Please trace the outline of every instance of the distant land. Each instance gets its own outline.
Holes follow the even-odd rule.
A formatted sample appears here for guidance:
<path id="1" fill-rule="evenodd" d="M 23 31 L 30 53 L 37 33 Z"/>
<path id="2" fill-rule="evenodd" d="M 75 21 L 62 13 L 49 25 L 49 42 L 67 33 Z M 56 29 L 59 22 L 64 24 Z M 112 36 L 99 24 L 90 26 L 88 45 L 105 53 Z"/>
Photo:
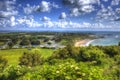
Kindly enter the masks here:
<path id="1" fill-rule="evenodd" d="M 0 33 L 13 32 L 64 32 L 77 33 L 102 33 L 100 32 L 105 33 L 107 33 L 116 32 L 114 33 L 118 32 L 116 33 L 120 32 L 120 29 L 32 29 L 28 30 L 30 29 L 26 29 L 22 30 L 24 29 L 20 30 L 19 29 L 17 30 L 4 30 L 0 29 Z"/>

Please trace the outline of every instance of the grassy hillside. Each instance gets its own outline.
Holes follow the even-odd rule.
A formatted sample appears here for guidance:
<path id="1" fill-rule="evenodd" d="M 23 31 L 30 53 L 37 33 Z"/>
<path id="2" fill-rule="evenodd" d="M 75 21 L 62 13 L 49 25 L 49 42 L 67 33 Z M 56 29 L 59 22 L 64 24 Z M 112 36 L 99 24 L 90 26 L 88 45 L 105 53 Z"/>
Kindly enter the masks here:
<path id="1" fill-rule="evenodd" d="M 0 80 L 120 80 L 120 46 L 97 46 L 79 47 L 74 47 L 70 45 L 62 49 L 59 49 L 54 52 L 54 54 L 52 54 L 54 50 L 50 49 L 44 49 L 34 48 L 30 50 L 26 49 L 19 49 L 1 50 L 0 53 L 0 57 L 2 54 L 3 58 L 1 56 L 0 59 Z M 7 65 L 7 60 L 8 60 L 8 62 L 9 66 Z M 41 58 L 41 56 L 45 58 L 46 59 Z M 27 52 L 25 53 L 23 55 L 23 52 Z M 8 58 L 7 59 L 3 59 L 5 58 Z M 20 56 L 20 61 L 19 59 Z M 20 63 L 19 65 L 17 64 Z"/>
<path id="2" fill-rule="evenodd" d="M 12 64 L 16 65 L 20 62 L 17 61 L 19 61 L 19 57 L 21 57 L 24 52 L 39 52 L 40 53 L 42 57 L 46 58 L 50 56 L 52 55 L 50 54 L 52 54 L 54 50 L 50 49 L 44 49 L 36 48 L 34 49 L 29 50 L 27 49 L 12 49 L 4 50 L 0 50 L 0 56 L 2 56 L 8 60 L 8 64 Z"/>
<path id="3" fill-rule="evenodd" d="M 4 42 L 0 42 L 0 45 L 4 45 Z"/>

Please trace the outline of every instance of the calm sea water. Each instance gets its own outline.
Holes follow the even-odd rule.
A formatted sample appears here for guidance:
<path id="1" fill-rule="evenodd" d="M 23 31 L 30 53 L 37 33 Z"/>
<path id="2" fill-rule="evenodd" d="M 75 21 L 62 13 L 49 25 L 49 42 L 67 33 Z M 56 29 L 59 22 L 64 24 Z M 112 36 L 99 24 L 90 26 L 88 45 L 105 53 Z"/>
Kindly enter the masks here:
<path id="1" fill-rule="evenodd" d="M 95 45 L 105 46 L 114 45 L 118 45 L 119 41 L 120 43 L 120 38 L 110 37 L 106 38 L 102 38 L 93 40 L 90 44 Z"/>

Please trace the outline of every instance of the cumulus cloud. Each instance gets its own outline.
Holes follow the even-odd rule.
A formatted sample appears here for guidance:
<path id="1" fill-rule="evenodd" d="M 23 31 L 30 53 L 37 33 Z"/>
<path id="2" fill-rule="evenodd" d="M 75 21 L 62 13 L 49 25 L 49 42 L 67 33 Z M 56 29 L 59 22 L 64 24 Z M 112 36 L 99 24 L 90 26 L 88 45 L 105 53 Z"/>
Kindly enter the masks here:
<path id="1" fill-rule="evenodd" d="M 47 22 L 51 20 L 51 19 L 45 16 L 41 19 L 43 22 Z"/>
<path id="2" fill-rule="evenodd" d="M 6 0 L 7 1 L 2 0 L 4 1 L 0 1 L 0 17 L 7 17 L 15 15 L 19 14 L 17 13 L 19 12 L 15 10 L 15 6 L 14 6 L 16 2 L 15 0 L 10 0 L 12 1 Z"/>
<path id="3" fill-rule="evenodd" d="M 60 16 L 59 15 L 59 19 L 65 19 L 67 16 L 65 12 L 62 12 Z"/>
<path id="4" fill-rule="evenodd" d="M 109 7 L 105 7 L 104 5 L 101 5 L 101 9 L 97 12 L 97 18 L 100 19 L 109 19 L 109 20 L 115 17 L 115 13 L 112 8 L 113 7 L 107 6 Z"/>
<path id="5" fill-rule="evenodd" d="M 0 11 L 0 17 L 2 18 L 6 18 L 11 16 L 19 14 L 18 13 L 18 11 L 17 11 L 11 10 L 13 11 Z"/>
<path id="6" fill-rule="evenodd" d="M 120 14 L 120 8 L 116 8 L 116 10 L 115 10 L 117 14 Z"/>
<path id="7" fill-rule="evenodd" d="M 111 29 L 109 28 L 114 28 L 118 27 L 119 24 L 115 23 L 116 22 L 112 23 L 107 23 L 109 24 L 105 25 L 100 22 L 93 23 L 85 22 L 79 22 L 81 23 L 77 22 L 63 20 L 53 21 L 48 17 L 45 16 L 42 18 L 41 19 L 43 22 L 35 20 L 34 16 L 27 16 L 16 18 L 14 17 L 16 16 L 13 16 L 9 19 L 11 20 L 4 20 L 3 24 L 4 22 L 4 25 L 8 26 L 6 25 L 17 26 L 22 26 L 24 29 L 24 27 L 33 28 L 41 28 L 45 29 L 43 28 L 47 29 L 45 28 L 49 29 L 47 28 L 54 29 L 52 28 L 57 29 L 55 28 L 60 29 L 103 29 L 107 28 Z"/>
<path id="8" fill-rule="evenodd" d="M 17 19 L 18 25 L 20 25 L 28 27 L 40 27 L 41 25 L 39 22 L 35 21 L 34 17 L 32 16 L 23 16 L 25 17 L 21 17 Z"/>
<path id="9" fill-rule="evenodd" d="M 46 1 L 40 1 L 42 2 L 38 5 L 30 6 L 28 3 L 27 6 L 23 8 L 24 12 L 24 13 L 29 14 L 33 13 L 34 12 L 50 12 L 52 8 L 59 8 L 59 6 L 57 4 L 48 2 Z"/>
<path id="10" fill-rule="evenodd" d="M 16 16 L 18 13 L 18 11 L 17 11 L 15 6 L 16 2 L 16 0 L 1 0 L 0 3 L 0 25 L 4 27 L 7 26 L 15 26 L 16 25 L 15 21 L 15 17 L 13 16 Z"/>
<path id="11" fill-rule="evenodd" d="M 70 9 L 70 16 L 79 16 L 86 15 L 92 12 L 94 12 L 96 16 L 95 20 L 96 19 L 101 20 L 114 20 L 117 16 L 117 20 L 119 16 L 120 18 L 119 12 L 120 14 L 120 11 L 119 6 L 116 6 L 120 4 L 120 0 L 111 0 L 110 3 L 111 4 L 106 5 L 105 3 L 109 2 L 109 0 L 63 0 L 63 4 L 65 5 L 69 5 L 68 6 Z M 115 6 L 117 7 L 112 7 Z"/>
<path id="12" fill-rule="evenodd" d="M 105 24 L 98 22 L 100 23 L 94 23 L 84 22 L 80 23 L 69 21 L 52 21 L 54 22 L 48 21 L 50 22 L 45 23 L 44 22 L 41 26 L 45 28 L 52 28 L 65 29 L 94 29 L 92 30 L 97 29 L 112 29 L 114 28 L 112 27 L 117 28 L 117 25 L 119 24 L 111 23 L 104 25 Z"/>
<path id="13" fill-rule="evenodd" d="M 15 17 L 13 16 L 10 18 L 11 26 L 15 26 L 16 24 Z"/>
<path id="14" fill-rule="evenodd" d="M 69 5 L 71 9 L 70 13 L 71 11 L 71 15 L 76 16 L 78 16 L 85 13 L 89 13 L 94 11 L 95 10 L 93 5 L 95 4 L 99 4 L 99 0 L 63 0 L 63 4 L 68 5 Z"/>
<path id="15" fill-rule="evenodd" d="M 120 4 L 120 0 L 112 0 L 111 5 L 116 6 L 114 5 L 119 5 Z"/>
<path id="16" fill-rule="evenodd" d="M 29 14 L 30 14 L 36 11 L 39 6 L 35 6 L 34 4 L 34 6 L 30 6 L 30 4 L 27 4 L 25 8 L 23 8 L 24 12 L 24 13 Z"/>
<path id="17" fill-rule="evenodd" d="M 0 0 L 0 27 L 1 25 L 6 26 L 19 26 L 17 25 L 31 27 L 37 28 L 35 27 L 42 28 L 73 28 L 71 29 L 78 28 L 86 28 L 86 29 L 90 28 L 94 29 L 95 28 L 112 28 L 110 27 L 114 26 L 114 28 L 119 25 L 115 22 L 116 22 L 120 21 L 120 6 L 116 6 L 120 4 L 120 0 L 112 0 L 110 1 L 111 3 L 107 5 L 104 3 L 106 3 L 110 0 L 62 0 L 64 5 L 68 5 L 70 12 L 70 14 L 67 13 L 67 14 L 63 11 L 58 18 L 59 18 L 58 21 L 54 21 L 50 20 L 53 18 L 45 17 L 49 15 L 47 15 L 42 17 L 40 21 L 37 20 L 33 17 L 35 16 L 27 16 L 35 12 L 49 12 L 53 9 L 58 8 L 60 8 L 56 3 L 52 2 L 45 1 L 41 1 L 39 5 L 33 5 L 27 4 L 24 8 L 23 7 L 23 6 L 18 4 L 18 8 L 22 8 L 25 14 L 27 14 L 26 16 L 22 17 L 20 17 L 19 13 L 16 8 L 15 6 L 16 4 L 16 0 Z M 74 16 L 81 16 L 86 15 L 92 12 L 93 12 L 94 12 L 97 20 L 108 20 L 115 21 L 114 23 L 111 23 L 107 25 L 102 24 L 102 22 L 94 23 L 94 24 L 87 22 L 80 23 L 71 21 L 66 21 L 66 18 L 70 16 L 69 15 L 73 17 Z"/>
<path id="18" fill-rule="evenodd" d="M 40 4 L 39 9 L 38 7 L 38 11 L 43 12 L 47 12 L 51 10 L 51 7 L 50 4 L 51 6 L 50 2 L 42 1 Z"/>

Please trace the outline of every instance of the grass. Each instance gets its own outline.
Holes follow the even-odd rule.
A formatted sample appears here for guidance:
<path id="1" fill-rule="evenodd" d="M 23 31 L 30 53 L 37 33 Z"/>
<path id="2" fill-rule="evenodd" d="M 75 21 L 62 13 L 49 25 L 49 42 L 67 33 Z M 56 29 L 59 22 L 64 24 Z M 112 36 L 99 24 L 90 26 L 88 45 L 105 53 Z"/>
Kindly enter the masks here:
<path id="1" fill-rule="evenodd" d="M 67 40 L 64 39 L 60 41 L 60 44 L 65 45 L 68 43 Z"/>
<path id="2" fill-rule="evenodd" d="M 4 42 L 0 42 L 0 45 L 4 45 Z"/>
<path id="3" fill-rule="evenodd" d="M 24 52 L 39 52 L 40 53 L 42 57 L 46 58 L 52 55 L 52 54 L 54 50 L 50 49 L 45 49 L 35 48 L 30 50 L 26 49 L 14 49 L 4 50 L 0 50 L 0 56 L 2 56 L 8 60 L 8 64 L 18 65 L 17 64 L 19 63 L 19 59 L 22 55 Z"/>

